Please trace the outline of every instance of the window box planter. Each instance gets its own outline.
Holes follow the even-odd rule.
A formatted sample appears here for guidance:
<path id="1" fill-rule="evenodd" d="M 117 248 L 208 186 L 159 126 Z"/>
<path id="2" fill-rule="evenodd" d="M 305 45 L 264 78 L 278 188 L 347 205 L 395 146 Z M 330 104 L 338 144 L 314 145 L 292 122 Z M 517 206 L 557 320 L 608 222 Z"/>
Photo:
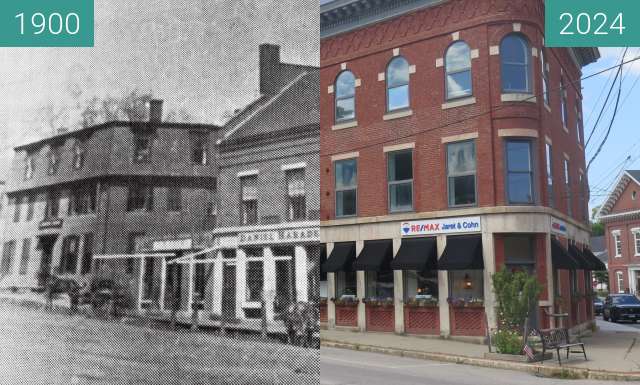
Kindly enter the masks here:
<path id="1" fill-rule="evenodd" d="M 439 304 L 437 300 L 426 300 L 410 299 L 405 302 L 404 303 L 405 308 L 438 308 Z"/>
<path id="2" fill-rule="evenodd" d="M 387 308 L 388 307 L 393 308 L 394 306 L 394 301 L 391 299 L 363 299 L 363 303 L 364 303 L 368 306 L 383 307 Z"/>
<path id="3" fill-rule="evenodd" d="M 395 309 L 392 302 L 384 301 L 368 301 L 366 304 L 366 327 L 367 331 L 388 332 L 393 332 L 395 328 Z"/>
<path id="4" fill-rule="evenodd" d="M 427 305 L 413 305 L 405 304 L 404 309 L 404 314 L 405 332 L 411 334 L 440 335 L 439 310 L 438 304 L 430 303 Z"/>
<path id="5" fill-rule="evenodd" d="M 469 306 L 458 306 L 452 305 L 450 308 L 450 320 L 451 334 L 457 336 L 485 336 L 486 332 L 484 306 L 480 306 L 477 304 Z"/>

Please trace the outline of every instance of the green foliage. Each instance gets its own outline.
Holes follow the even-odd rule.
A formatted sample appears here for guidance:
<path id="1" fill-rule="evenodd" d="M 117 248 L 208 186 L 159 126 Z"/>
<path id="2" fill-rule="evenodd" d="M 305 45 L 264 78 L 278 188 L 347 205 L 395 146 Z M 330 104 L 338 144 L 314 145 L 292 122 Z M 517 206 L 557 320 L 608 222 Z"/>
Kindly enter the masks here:
<path id="1" fill-rule="evenodd" d="M 516 332 L 508 330 L 499 330 L 494 333 L 493 341 L 499 353 L 504 354 L 510 354 L 517 355 L 522 354 L 523 344 L 523 340 L 521 336 Z"/>
<path id="2" fill-rule="evenodd" d="M 596 280 L 598 284 L 608 284 L 609 282 L 608 272 L 606 271 L 594 271 L 593 273 Z"/>
<path id="3" fill-rule="evenodd" d="M 525 320 L 529 315 L 531 304 L 536 302 L 539 295 L 543 290 L 542 286 L 537 280 L 535 276 L 531 276 L 521 271 L 512 272 L 503 267 L 501 271 L 497 272 L 492 275 L 493 286 L 498 306 L 498 328 L 513 331 L 522 332 Z"/>
<path id="4" fill-rule="evenodd" d="M 592 223 L 591 226 L 592 236 L 600 236 L 604 235 L 604 224 L 599 222 L 595 223 Z"/>

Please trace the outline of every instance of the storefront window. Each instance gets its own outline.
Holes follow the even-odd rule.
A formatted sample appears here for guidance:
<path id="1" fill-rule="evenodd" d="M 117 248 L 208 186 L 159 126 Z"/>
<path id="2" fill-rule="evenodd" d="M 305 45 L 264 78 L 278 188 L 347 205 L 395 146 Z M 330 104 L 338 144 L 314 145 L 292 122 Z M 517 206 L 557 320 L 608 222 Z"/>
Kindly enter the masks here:
<path id="1" fill-rule="evenodd" d="M 376 299 L 385 300 L 394 298 L 394 282 L 393 271 L 390 270 L 386 271 L 378 271 L 380 272 L 370 271 L 366 271 L 366 297 L 370 299 Z"/>
<path id="2" fill-rule="evenodd" d="M 467 302 L 482 301 L 484 292 L 484 281 L 483 270 L 457 270 L 449 272 L 449 284 L 450 296 L 453 301 L 462 301 Z"/>
<path id="3" fill-rule="evenodd" d="M 257 302 L 261 300 L 264 279 L 263 274 L 263 261 L 248 261 L 246 269 L 246 300 L 248 301 Z"/>
<path id="4" fill-rule="evenodd" d="M 438 299 L 438 273 L 436 270 L 432 270 L 421 272 L 413 270 L 404 271 L 404 300 L 416 299 L 418 300 L 425 299 Z"/>
<path id="5" fill-rule="evenodd" d="M 357 294 L 356 271 L 351 271 L 347 272 L 336 272 L 336 299 L 355 298 Z"/>

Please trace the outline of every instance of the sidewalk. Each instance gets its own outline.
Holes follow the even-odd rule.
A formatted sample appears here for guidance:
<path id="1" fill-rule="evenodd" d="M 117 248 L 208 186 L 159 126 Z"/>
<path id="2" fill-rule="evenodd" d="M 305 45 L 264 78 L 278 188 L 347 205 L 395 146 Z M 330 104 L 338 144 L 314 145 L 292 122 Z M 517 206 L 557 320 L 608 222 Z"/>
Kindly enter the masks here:
<path id="1" fill-rule="evenodd" d="M 484 359 L 484 353 L 488 352 L 487 346 L 437 338 L 426 338 L 379 333 L 362 333 L 347 331 L 321 330 L 321 346 L 338 347 L 441 361 L 462 363 L 480 366 L 521 370 L 540 373 L 552 376 L 567 373 L 583 378 L 610 380 L 640 380 L 640 330 L 627 326 L 597 320 L 599 330 L 591 336 L 580 338 L 586 347 L 588 361 L 584 361 L 579 354 L 572 354 L 568 361 L 563 357 L 562 369 L 559 368 L 556 357 L 543 363 L 534 363 L 530 364 Z"/>

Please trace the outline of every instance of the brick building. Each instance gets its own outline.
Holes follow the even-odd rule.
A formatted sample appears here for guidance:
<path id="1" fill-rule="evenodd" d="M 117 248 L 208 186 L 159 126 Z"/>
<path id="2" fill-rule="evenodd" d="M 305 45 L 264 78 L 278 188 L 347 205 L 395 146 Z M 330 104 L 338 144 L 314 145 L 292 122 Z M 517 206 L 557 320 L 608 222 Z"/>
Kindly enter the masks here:
<path id="1" fill-rule="evenodd" d="M 213 125 L 169 123 L 162 121 L 162 101 L 154 100 L 150 103 L 149 120 L 136 122 L 114 121 L 58 135 L 16 147 L 6 191 L 8 204 L 1 213 L 6 227 L 1 234 L 3 248 L 0 272 L 0 287 L 40 287 L 48 273 L 83 281 L 94 267 L 94 256 L 98 254 L 115 257 L 139 253 L 144 236 L 161 236 L 178 232 L 200 233 L 215 227 L 215 192 L 217 169 L 214 153 L 218 127 Z M 133 290 L 141 271 L 141 264 L 134 258 L 123 264 L 123 271 Z"/>
<path id="2" fill-rule="evenodd" d="M 621 293 L 628 292 L 637 294 L 640 289 L 640 170 L 626 170 L 618 180 L 609 196 L 598 213 L 599 220 L 605 225 L 606 250 L 608 251 L 609 288 L 612 293 Z"/>
<path id="3" fill-rule="evenodd" d="M 266 317 L 269 322 L 276 320 L 290 302 L 317 302 L 319 267 L 319 115 L 318 96 L 319 68 L 281 62 L 279 46 L 264 44 L 260 46 L 259 68 L 261 96 L 242 109 L 222 127 L 217 143 L 217 228 L 198 234 L 175 233 L 165 237 L 151 237 L 145 241 L 148 253 L 172 253 L 179 258 L 162 260 L 143 278 L 165 298 L 166 286 L 161 283 L 173 275 L 179 276 L 184 288 L 192 288 L 181 292 L 181 309 L 189 313 L 194 303 L 202 303 L 203 317 L 222 316 L 228 320 L 256 319 L 262 316 L 261 296 L 265 296 Z"/>
<path id="4" fill-rule="evenodd" d="M 321 6 L 320 128 L 321 132 L 321 240 L 326 246 L 322 293 L 327 299 L 320 315 L 329 327 L 348 327 L 362 330 L 472 337 L 485 336 L 485 319 L 491 328 L 496 326 L 495 304 L 490 275 L 504 266 L 536 275 L 545 288 L 532 315 L 532 325 L 547 326 L 561 322 L 577 330 L 590 326 L 594 319 L 590 301 L 583 297 L 591 292 L 589 270 L 600 268 L 588 251 L 589 232 L 580 79 L 583 67 L 599 59 L 597 48 L 544 49 L 544 1 L 434 0 L 393 1 L 337 0 Z M 568 312 L 567 320 L 546 315 Z"/>

